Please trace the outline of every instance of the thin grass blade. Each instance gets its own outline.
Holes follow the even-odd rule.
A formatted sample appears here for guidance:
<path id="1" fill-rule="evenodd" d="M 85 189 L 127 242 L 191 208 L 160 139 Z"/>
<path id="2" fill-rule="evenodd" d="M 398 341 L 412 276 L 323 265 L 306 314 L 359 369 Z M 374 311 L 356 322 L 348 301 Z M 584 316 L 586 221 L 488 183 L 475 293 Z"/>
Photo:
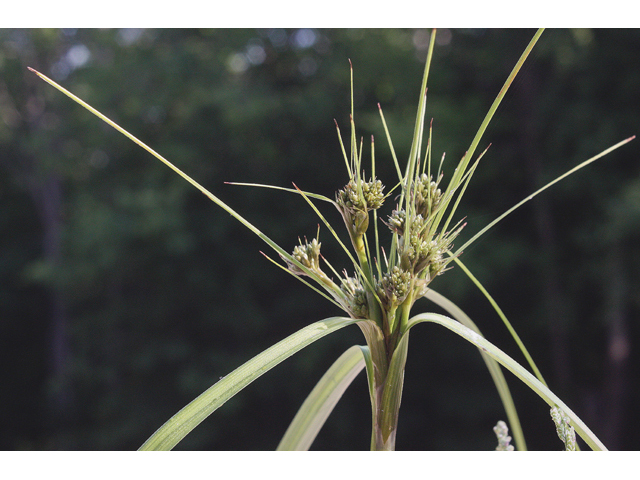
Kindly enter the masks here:
<path id="1" fill-rule="evenodd" d="M 482 229 L 457 250 L 453 255 L 457 256 L 487 231 L 508 215 L 524 204 L 532 199 L 536 196 L 568 176 L 610 153 L 618 148 L 635 139 L 635 135 L 612 146 L 600 153 L 576 166 L 555 179 L 533 193 L 509 209 Z"/>
<path id="2" fill-rule="evenodd" d="M 478 280 L 458 258 L 454 257 L 454 261 L 485 296 L 501 319 L 507 328 L 529 364 L 533 372 L 540 382 L 547 386 L 548 386 L 542 375 L 525 346 L 502 310 L 497 304 L 493 298 Z"/>
<path id="3" fill-rule="evenodd" d="M 451 181 L 451 184 L 457 185 L 465 171 L 467 166 L 475 151 L 490 122 L 513 81 L 517 75 L 528 56 L 545 29 L 538 29 L 529 43 L 504 84 L 490 108 L 476 134 L 465 156 L 461 161 L 458 169 Z"/>
<path id="4" fill-rule="evenodd" d="M 230 185 L 241 186 L 258 187 L 278 190 L 285 191 L 290 193 L 301 194 L 301 190 L 297 189 L 283 187 L 271 185 L 239 182 L 224 182 Z M 335 202 L 329 198 L 325 196 L 318 194 L 310 192 L 304 192 L 305 195 L 312 198 L 334 204 Z"/>
<path id="5" fill-rule="evenodd" d="M 302 269 L 309 276 L 316 279 L 321 283 L 319 277 L 313 272 L 299 262 L 289 253 L 282 248 L 242 216 L 200 184 L 161 155 L 136 137 L 114 122 L 97 110 L 49 78 L 33 69 L 29 67 L 27 68 L 45 81 L 85 108 L 118 131 L 162 162 L 200 191 L 211 200 L 235 218 L 252 232 L 260 238 L 279 254 Z"/>

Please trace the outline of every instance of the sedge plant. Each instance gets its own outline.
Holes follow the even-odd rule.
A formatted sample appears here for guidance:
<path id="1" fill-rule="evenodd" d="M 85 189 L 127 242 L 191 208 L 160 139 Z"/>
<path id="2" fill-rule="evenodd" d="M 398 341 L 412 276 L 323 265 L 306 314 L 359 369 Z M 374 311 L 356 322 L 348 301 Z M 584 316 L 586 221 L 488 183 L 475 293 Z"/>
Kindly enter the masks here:
<path id="1" fill-rule="evenodd" d="M 77 97 L 34 69 L 36 74 L 139 145 L 172 169 L 264 241 L 278 256 L 270 260 L 339 307 L 346 315 L 321 320 L 304 327 L 256 356 L 221 379 L 168 420 L 141 446 L 142 450 L 170 450 L 219 407 L 264 373 L 295 353 L 319 339 L 350 325 L 357 325 L 364 336 L 365 345 L 351 347 L 338 358 L 307 397 L 278 446 L 279 450 L 307 450 L 344 391 L 361 370 L 366 369 L 371 407 L 371 450 L 394 450 L 411 328 L 421 323 L 432 323 L 445 327 L 478 348 L 488 368 L 504 406 L 507 422 L 499 421 L 495 428 L 499 450 L 512 450 L 510 432 L 518 450 L 526 450 L 526 444 L 516 409 L 501 368 L 506 368 L 535 392 L 548 404 L 559 435 L 567 450 L 576 449 L 576 433 L 593 450 L 606 450 L 605 446 L 570 408 L 550 390 L 519 337 L 493 299 L 461 261 L 462 252 L 500 220 L 535 196 L 572 173 L 616 149 L 634 138 L 628 138 L 585 161 L 527 197 L 482 229 L 460 247 L 453 244 L 465 224 L 456 220 L 457 208 L 484 152 L 476 157 L 476 150 L 488 125 L 514 79 L 543 30 L 536 33 L 501 89 L 462 159 L 458 163 L 449 179 L 443 178 L 442 161 L 432 162 L 432 126 L 426 124 L 427 83 L 434 45 L 435 29 L 432 33 L 420 92 L 410 154 L 405 165 L 400 165 L 380 106 L 379 111 L 398 178 L 389 189 L 375 176 L 375 144 L 371 138 L 371 163 L 364 162 L 364 141 L 357 138 L 353 108 L 353 67 L 351 71 L 351 108 L 349 142 L 344 142 L 337 121 L 336 127 L 348 179 L 332 198 L 293 188 L 251 184 L 257 186 L 281 189 L 301 196 L 348 255 L 351 264 L 339 272 L 322 255 L 319 237 L 302 241 L 290 251 L 281 247 L 229 206 L 144 143 Z M 529 369 L 524 367 L 484 338 L 469 316 L 443 295 L 430 288 L 431 281 L 454 265 L 462 269 L 491 302 L 526 358 Z M 316 201 L 332 204 L 339 212 L 348 235 L 349 245 L 344 244 L 333 227 L 316 207 Z M 444 309 L 450 316 L 433 313 L 414 313 L 413 304 L 424 296 Z M 391 241 L 386 247 L 382 246 L 380 229 L 389 229 Z M 384 204 L 391 204 L 389 214 L 383 215 L 378 212 Z"/>

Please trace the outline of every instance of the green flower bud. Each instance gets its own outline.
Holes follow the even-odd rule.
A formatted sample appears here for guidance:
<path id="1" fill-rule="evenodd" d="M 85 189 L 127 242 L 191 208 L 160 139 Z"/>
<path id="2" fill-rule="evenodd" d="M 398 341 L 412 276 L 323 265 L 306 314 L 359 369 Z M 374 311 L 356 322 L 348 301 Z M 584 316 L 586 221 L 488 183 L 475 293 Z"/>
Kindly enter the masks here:
<path id="1" fill-rule="evenodd" d="M 368 318 L 368 306 L 365 289 L 357 278 L 347 277 L 342 280 L 341 290 L 345 295 L 347 302 L 346 309 L 356 318 Z"/>
<path id="2" fill-rule="evenodd" d="M 336 193 L 336 203 L 348 227 L 351 229 L 353 234 L 357 236 L 363 235 L 367 230 L 369 222 L 368 211 L 380 208 L 384 200 L 383 190 L 384 188 L 380 180 L 372 180 L 368 182 L 360 182 L 361 191 L 359 193 L 357 183 L 351 179 L 347 185 Z"/>
<path id="3" fill-rule="evenodd" d="M 406 214 L 404 210 L 393 210 L 392 214 L 388 218 L 390 222 L 384 222 L 390 229 L 392 232 L 396 233 L 401 236 L 404 235 L 405 224 Z"/>
<path id="4" fill-rule="evenodd" d="M 414 185 L 414 199 L 416 212 L 426 218 L 430 218 L 437 209 L 441 202 L 442 196 L 442 191 L 437 187 L 442 176 L 437 181 L 433 181 L 432 178 L 423 173 L 417 180 Z"/>
<path id="5" fill-rule="evenodd" d="M 385 197 L 383 193 L 384 187 L 380 180 L 372 180 L 368 182 L 362 182 L 362 186 L 363 196 L 365 200 L 367 206 L 367 210 L 375 210 L 379 209 L 382 205 Z"/>
<path id="6" fill-rule="evenodd" d="M 320 274 L 322 273 L 320 266 L 320 250 L 321 244 L 314 238 L 310 244 L 305 239 L 305 243 L 295 247 L 293 251 L 292 256 L 301 264 L 307 268 Z M 286 259 L 285 259 L 288 269 L 296 275 L 307 275 L 307 273 L 294 263 Z"/>
<path id="7" fill-rule="evenodd" d="M 383 302 L 387 310 L 392 310 L 403 302 L 408 295 L 411 284 L 412 276 L 410 272 L 404 270 L 397 266 L 394 266 L 391 271 L 386 273 L 378 283 L 377 292 Z"/>

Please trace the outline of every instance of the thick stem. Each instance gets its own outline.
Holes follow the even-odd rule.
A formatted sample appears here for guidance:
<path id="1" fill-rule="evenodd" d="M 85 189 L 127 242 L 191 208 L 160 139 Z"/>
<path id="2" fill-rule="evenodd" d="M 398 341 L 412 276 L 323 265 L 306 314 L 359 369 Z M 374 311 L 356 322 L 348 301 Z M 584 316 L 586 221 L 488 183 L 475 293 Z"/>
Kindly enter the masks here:
<path id="1" fill-rule="evenodd" d="M 371 368 L 373 371 L 368 373 L 370 383 L 369 387 L 372 412 L 372 425 L 371 450 L 376 450 L 376 444 L 377 432 L 380 430 L 379 425 L 379 417 L 378 413 L 382 402 L 382 395 L 384 390 L 384 386 L 388 370 L 388 360 L 385 340 L 385 336 L 379 327 L 371 321 L 357 322 L 364 335 L 371 354 L 371 365 L 367 364 L 367 369 Z"/>
<path id="2" fill-rule="evenodd" d="M 381 330 L 372 322 L 360 322 L 359 325 L 364 334 L 371 353 L 373 371 L 371 376 L 370 395 L 372 410 L 372 426 L 371 451 L 383 451 L 395 450 L 395 442 L 404 377 L 404 372 L 408 348 L 408 334 L 404 335 L 392 353 L 387 350 L 386 340 Z"/>
<path id="3" fill-rule="evenodd" d="M 404 334 L 393 353 L 382 393 L 382 397 L 377 414 L 379 418 L 377 424 L 379 428 L 375 433 L 375 449 L 390 451 L 395 450 L 395 445 L 397 428 L 404 381 L 404 374 L 408 349 L 408 334 Z"/>

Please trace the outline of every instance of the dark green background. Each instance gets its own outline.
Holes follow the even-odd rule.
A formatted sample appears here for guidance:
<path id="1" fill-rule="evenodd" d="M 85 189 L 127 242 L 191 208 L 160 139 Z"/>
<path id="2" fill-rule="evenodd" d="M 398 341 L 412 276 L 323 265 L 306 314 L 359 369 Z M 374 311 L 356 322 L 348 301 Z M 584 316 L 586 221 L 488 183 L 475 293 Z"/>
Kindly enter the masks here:
<path id="1" fill-rule="evenodd" d="M 349 134 L 349 60 L 354 64 L 356 123 L 368 166 L 370 134 L 376 135 L 377 174 L 389 188 L 395 173 L 376 107 L 382 104 L 400 160 L 408 156 L 429 30 L 0 30 L 0 393 L 2 449 L 135 449 L 177 410 L 244 361 L 307 324 L 341 312 L 261 256 L 268 247 L 157 160 L 26 70 L 30 65 L 62 84 L 177 164 L 286 249 L 294 248 L 300 236 L 314 237 L 319 221 L 301 198 L 281 192 L 225 185 L 226 180 L 288 185 L 330 196 L 348 181 L 333 121 Z M 502 306 L 552 388 L 611 449 L 638 449 L 639 402 L 638 353 L 640 302 L 640 145 L 637 140 L 558 185 L 511 216 L 464 253 L 463 260 Z M 640 130 L 640 30 L 550 30 L 544 33 L 485 134 L 479 152 L 492 142 L 458 211 L 468 219 L 460 244 L 517 201 L 571 167 Z M 506 415 L 476 349 L 440 327 L 421 325 L 412 334 L 397 442 L 398 450 L 493 449 L 497 443 L 491 427 Z M 430 79 L 427 116 L 434 119 L 434 158 L 446 151 L 445 183 L 470 141 L 534 30 L 445 30 L 439 30 Z M 274 449 L 309 390 L 343 350 L 364 340 L 356 327 L 349 327 L 312 345 L 250 385 L 189 435 L 178 449 Z M 368 449 L 370 433 L 370 406 L 365 381 L 361 373 L 329 419 L 312 448 L 335 450 Z M 525 362 L 489 304 L 457 268 L 431 285 L 460 305 L 492 341 L 519 360 Z M 507 373 L 530 449 L 561 450 L 546 404 Z M 323 253 L 339 271 L 349 263 L 324 227 L 321 232 Z M 323 213 L 342 232 L 338 211 L 323 206 Z M 434 308 L 425 300 L 416 303 L 415 312 Z"/>

